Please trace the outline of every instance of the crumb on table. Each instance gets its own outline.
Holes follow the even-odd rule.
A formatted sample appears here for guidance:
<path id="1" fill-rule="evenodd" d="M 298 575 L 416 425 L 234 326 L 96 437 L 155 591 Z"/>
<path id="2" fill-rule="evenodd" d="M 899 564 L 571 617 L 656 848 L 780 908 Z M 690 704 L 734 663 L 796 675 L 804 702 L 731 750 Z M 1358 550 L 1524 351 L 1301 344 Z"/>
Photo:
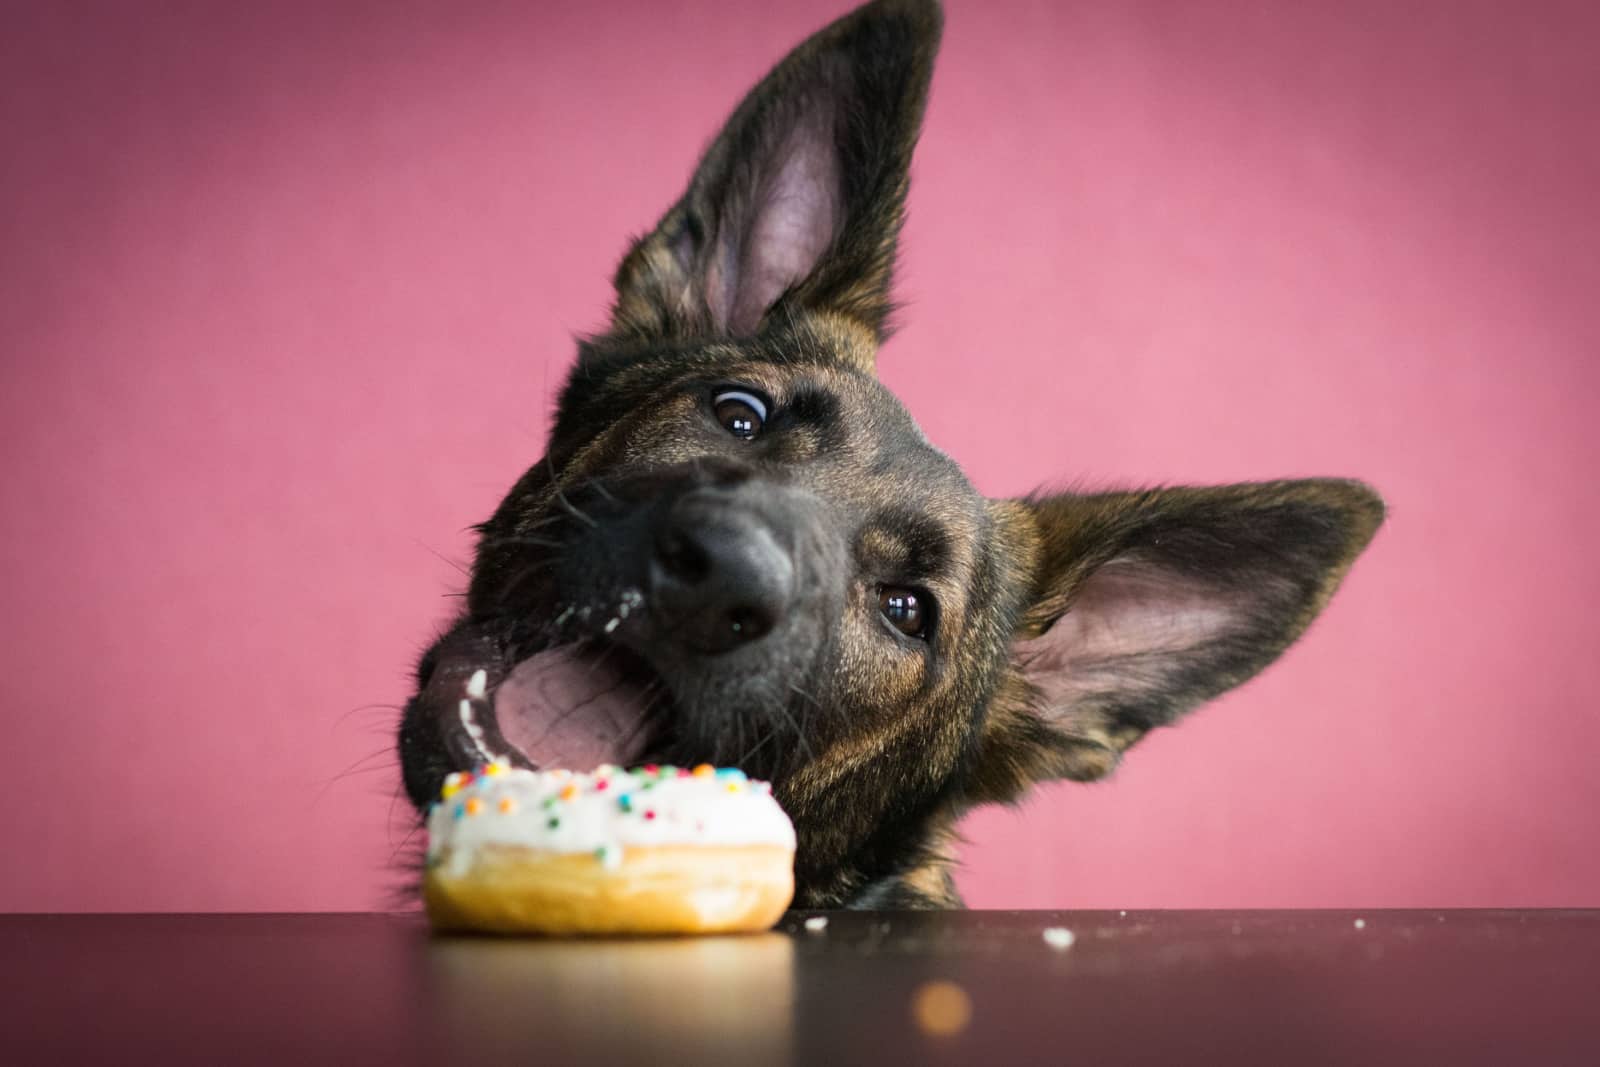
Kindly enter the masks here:
<path id="1" fill-rule="evenodd" d="M 1076 937 L 1072 930 L 1064 927 L 1050 927 L 1043 930 L 1042 937 L 1046 944 L 1058 951 L 1068 949 L 1075 943 Z"/>

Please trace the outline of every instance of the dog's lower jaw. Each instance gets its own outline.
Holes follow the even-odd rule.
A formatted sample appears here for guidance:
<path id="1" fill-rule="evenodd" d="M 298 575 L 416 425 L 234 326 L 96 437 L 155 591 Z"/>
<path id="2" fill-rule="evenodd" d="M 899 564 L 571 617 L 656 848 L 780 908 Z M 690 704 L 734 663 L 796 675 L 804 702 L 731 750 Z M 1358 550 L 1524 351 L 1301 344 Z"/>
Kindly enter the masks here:
<path id="1" fill-rule="evenodd" d="M 399 732 L 398 747 L 404 785 L 410 801 L 422 812 L 436 799 L 447 774 L 486 762 L 493 754 L 514 752 L 501 735 L 493 717 L 475 715 L 470 702 L 462 707 L 469 694 L 468 687 L 478 672 L 483 671 L 482 686 L 488 691 L 499 685 L 505 674 L 505 654 L 501 642 L 482 628 L 463 622 L 452 628 L 425 653 L 417 669 L 418 690 L 405 707 Z"/>

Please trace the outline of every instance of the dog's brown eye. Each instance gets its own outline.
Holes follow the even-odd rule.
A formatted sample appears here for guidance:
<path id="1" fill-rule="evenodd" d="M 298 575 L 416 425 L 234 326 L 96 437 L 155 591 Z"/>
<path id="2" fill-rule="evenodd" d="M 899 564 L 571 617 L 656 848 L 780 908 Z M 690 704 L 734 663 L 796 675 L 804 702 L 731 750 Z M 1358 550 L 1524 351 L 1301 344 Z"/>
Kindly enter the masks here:
<path id="1" fill-rule="evenodd" d="M 921 597 L 913 590 L 897 587 L 883 587 L 879 593 L 881 613 L 900 632 L 913 637 L 922 637 L 926 635 L 928 613 Z"/>
<path id="2" fill-rule="evenodd" d="M 767 406 L 758 396 L 743 390 L 722 390 L 713 397 L 713 410 L 719 422 L 733 436 L 746 440 L 754 438 L 761 432 L 767 417 Z"/>

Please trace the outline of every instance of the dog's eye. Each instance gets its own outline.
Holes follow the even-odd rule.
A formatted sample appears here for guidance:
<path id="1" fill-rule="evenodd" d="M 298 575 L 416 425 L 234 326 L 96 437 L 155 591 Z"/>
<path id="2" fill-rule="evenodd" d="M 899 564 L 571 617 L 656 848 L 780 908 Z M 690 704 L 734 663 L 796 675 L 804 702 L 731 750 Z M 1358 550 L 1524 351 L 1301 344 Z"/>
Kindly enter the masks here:
<path id="1" fill-rule="evenodd" d="M 761 432 L 767 417 L 767 406 L 762 399 L 749 392 L 741 390 L 722 390 L 713 396 L 713 410 L 720 424 L 733 436 L 746 440 L 754 438 Z"/>
<path id="2" fill-rule="evenodd" d="M 912 589 L 885 586 L 879 590 L 880 611 L 893 627 L 908 636 L 922 638 L 926 636 L 929 612 L 922 595 Z"/>

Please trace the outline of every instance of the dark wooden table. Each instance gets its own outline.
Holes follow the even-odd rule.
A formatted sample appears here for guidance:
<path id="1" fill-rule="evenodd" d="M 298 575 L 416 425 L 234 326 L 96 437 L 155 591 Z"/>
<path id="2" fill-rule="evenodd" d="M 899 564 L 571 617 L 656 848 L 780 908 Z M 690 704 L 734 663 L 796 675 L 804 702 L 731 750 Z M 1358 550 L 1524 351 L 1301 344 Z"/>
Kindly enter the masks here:
<path id="1" fill-rule="evenodd" d="M 680 940 L 539 941 L 430 936 L 416 916 L 333 915 L 0 916 L 0 1061 L 22 1065 L 68 1063 L 484 1064 L 501 1055 L 519 1064 L 677 1063 L 1078 1063 L 1135 1062 L 1600 1064 L 1600 911 L 1290 912 L 1132 912 L 832 913 L 821 931 L 808 931 L 797 914 L 768 935 Z M 1073 930 L 1071 947 L 1051 947 L 1041 934 L 1049 926 Z"/>

